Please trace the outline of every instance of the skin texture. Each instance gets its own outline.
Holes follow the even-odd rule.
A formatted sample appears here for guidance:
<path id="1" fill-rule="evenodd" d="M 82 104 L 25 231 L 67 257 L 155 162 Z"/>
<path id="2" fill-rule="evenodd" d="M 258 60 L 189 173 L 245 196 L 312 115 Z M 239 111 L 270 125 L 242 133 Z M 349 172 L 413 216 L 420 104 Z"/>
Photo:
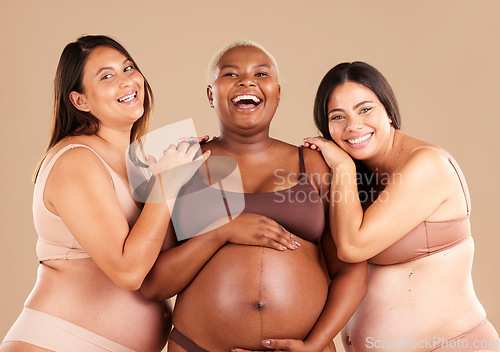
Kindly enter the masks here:
<path id="1" fill-rule="evenodd" d="M 327 225 L 321 247 L 294 236 L 300 246 L 287 246 L 284 250 L 266 243 L 253 241 L 256 235 L 272 238 L 260 224 L 273 220 L 251 214 L 242 214 L 228 224 L 210 232 L 199 235 L 162 254 L 142 287 L 143 293 L 152 298 L 163 299 L 182 290 L 177 298 L 173 321 L 175 326 L 204 348 L 211 351 L 226 351 L 243 347 L 247 350 L 270 350 L 279 345 L 290 351 L 334 351 L 332 340 L 349 318 L 364 295 L 366 280 L 366 263 L 347 264 L 339 260 Z M 277 82 L 273 65 L 263 52 L 253 47 L 238 47 L 227 52 L 221 59 L 217 67 L 215 79 L 207 89 L 208 99 L 219 117 L 221 137 L 201 147 L 215 156 L 228 156 L 236 160 L 241 173 L 244 193 L 263 193 L 292 187 L 298 182 L 299 164 L 297 147 L 269 138 L 269 127 L 279 102 L 280 87 Z M 320 192 L 328 191 L 329 186 L 324 177 L 313 178 L 311 174 L 328 175 L 329 171 L 323 160 L 316 152 L 305 150 L 304 156 L 306 169 L 310 175 L 314 187 Z M 230 101 L 240 94 L 254 94 L 261 102 L 258 107 L 238 108 Z M 185 286 L 173 291 L 170 282 L 175 275 L 184 277 Z M 185 351 L 170 340 L 169 351 Z M 290 175 L 284 184 L 275 172 L 283 169 L 282 175 Z M 197 247 L 199 252 L 191 252 L 198 241 L 209 244 Z M 214 245 L 213 238 L 224 238 Z M 324 267 L 321 261 L 322 250 L 325 258 Z M 175 270 L 172 261 L 176 261 L 179 270 Z M 257 218 L 243 224 L 251 216 Z M 181 264 L 190 268 L 181 270 Z M 265 346 L 262 340 L 270 340 Z M 283 238 L 290 237 L 286 232 Z"/>
<path id="2" fill-rule="evenodd" d="M 64 223 L 91 258 L 72 260 L 47 260 L 40 264 L 34 289 L 25 303 L 27 307 L 59 317 L 135 350 L 146 351 L 159 351 L 165 344 L 171 324 L 171 307 L 165 302 L 152 302 L 145 300 L 137 290 L 152 266 L 162 246 L 170 217 L 167 204 L 145 204 L 135 225 L 130 228 L 118 202 L 110 175 L 96 155 L 86 148 L 75 148 L 66 152 L 58 159 L 49 175 L 44 192 L 43 201 L 48 210 L 61 218 Z M 89 111 L 100 120 L 101 127 L 96 135 L 65 138 L 48 153 L 41 171 L 60 149 L 70 144 L 84 144 L 95 150 L 116 173 L 128 190 L 128 183 L 124 155 L 129 143 L 132 125 L 144 113 L 144 78 L 121 53 L 108 47 L 98 47 L 90 55 L 85 65 L 83 81 L 84 93 L 71 92 L 70 98 L 75 107 L 83 111 Z M 156 167 L 157 173 L 190 162 L 195 152 L 187 149 L 186 142 L 160 159 Z M 44 349 L 24 343 L 12 342 L 1 345 L 0 351 L 40 351 Z M 118 99 L 136 91 L 137 97 L 127 103 L 120 103 Z M 188 180 L 197 168 L 193 168 L 180 177 Z M 154 193 L 159 188 L 156 182 Z"/>
<path id="3" fill-rule="evenodd" d="M 320 150 L 335 175 L 330 189 L 337 197 L 330 211 L 332 235 L 338 248 L 339 257 L 350 262 L 369 259 L 404 236 L 423 221 L 438 222 L 457 219 L 467 215 L 466 200 L 456 172 L 444 156 L 432 149 L 418 149 L 424 146 L 437 147 L 411 137 L 393 128 L 384 108 L 374 93 L 365 86 L 349 81 L 335 88 L 328 104 L 330 134 L 334 142 L 319 137 L 305 138 L 305 146 Z M 411 262 L 385 266 L 369 265 L 369 283 L 367 295 L 343 331 L 344 347 L 349 351 L 365 351 L 367 338 L 385 340 L 401 338 L 415 340 L 437 337 L 449 339 L 473 328 L 485 319 L 485 313 L 474 292 L 470 275 L 473 256 L 473 242 L 471 237 L 457 246 Z M 352 158 L 360 160 L 378 177 L 388 176 L 389 183 L 376 185 L 376 191 L 382 193 L 363 213 L 356 187 L 356 171 Z M 414 351 L 429 349 L 404 346 L 390 351 Z M 367 135 L 371 136 L 364 143 L 349 143 Z M 382 349 L 372 348 L 376 352 Z"/>

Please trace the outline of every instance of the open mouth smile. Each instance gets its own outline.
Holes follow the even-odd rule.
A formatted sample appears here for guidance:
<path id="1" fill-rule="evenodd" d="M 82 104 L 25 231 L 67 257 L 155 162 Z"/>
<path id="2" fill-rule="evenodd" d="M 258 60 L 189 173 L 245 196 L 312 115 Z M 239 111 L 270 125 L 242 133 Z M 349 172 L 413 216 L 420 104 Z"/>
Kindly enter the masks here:
<path id="1" fill-rule="evenodd" d="M 373 132 L 369 133 L 368 133 L 360 137 L 352 139 L 347 139 L 345 140 L 350 146 L 355 148 L 358 147 L 362 147 L 368 143 L 370 138 L 373 136 Z"/>
<path id="2" fill-rule="evenodd" d="M 251 94 L 245 94 L 243 95 L 238 95 L 235 97 L 231 99 L 231 103 L 235 106 L 240 109 L 250 109 L 255 108 L 261 104 L 262 100 L 255 95 Z"/>
<path id="3" fill-rule="evenodd" d="M 116 100 L 121 103 L 126 103 L 131 101 L 132 100 L 137 98 L 137 91 L 136 91 L 132 93 L 122 97 Z"/>

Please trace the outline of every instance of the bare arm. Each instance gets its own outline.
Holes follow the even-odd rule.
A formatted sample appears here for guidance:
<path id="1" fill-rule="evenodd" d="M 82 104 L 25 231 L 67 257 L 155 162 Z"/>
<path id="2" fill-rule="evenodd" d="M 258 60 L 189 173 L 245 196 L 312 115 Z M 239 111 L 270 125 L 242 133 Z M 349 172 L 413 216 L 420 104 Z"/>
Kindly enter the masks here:
<path id="1" fill-rule="evenodd" d="M 331 200 L 334 206 L 330 208 L 331 231 L 341 259 L 350 262 L 355 262 L 365 260 L 374 256 L 397 241 L 423 221 L 427 219 L 456 192 L 457 176 L 446 158 L 432 150 L 422 149 L 414 152 L 398 171 L 391 175 L 388 183 L 375 202 L 363 213 L 358 194 L 355 164 L 350 157 L 332 142 L 317 138 L 306 139 L 319 146 L 326 160 L 333 169 L 334 176 L 331 186 Z M 465 207 L 465 202 L 459 206 Z"/>
<path id="2" fill-rule="evenodd" d="M 224 225 L 198 235 L 175 247 L 175 234 L 172 226 L 169 227 L 169 232 L 167 236 L 170 240 L 170 246 L 161 253 L 153 268 L 146 278 L 141 288 L 141 292 L 147 299 L 160 301 L 171 297 L 183 290 L 193 279 L 219 248 L 228 242 L 245 245 L 254 245 L 263 246 L 279 250 L 292 250 L 298 247 L 289 232 L 276 222 L 264 216 L 253 214 L 243 213 Z"/>
<path id="3" fill-rule="evenodd" d="M 45 190 L 44 201 L 62 220 L 83 248 L 110 279 L 123 289 L 137 290 L 152 266 L 161 248 L 170 218 L 167 203 L 146 204 L 134 226 L 130 228 L 118 201 L 109 173 L 96 155 L 86 148 L 74 148 L 64 153 L 56 162 L 48 178 Z M 177 182 L 171 182 L 164 180 L 169 186 L 166 193 L 176 194 L 180 187 Z M 153 186 L 158 188 L 158 182 Z"/>

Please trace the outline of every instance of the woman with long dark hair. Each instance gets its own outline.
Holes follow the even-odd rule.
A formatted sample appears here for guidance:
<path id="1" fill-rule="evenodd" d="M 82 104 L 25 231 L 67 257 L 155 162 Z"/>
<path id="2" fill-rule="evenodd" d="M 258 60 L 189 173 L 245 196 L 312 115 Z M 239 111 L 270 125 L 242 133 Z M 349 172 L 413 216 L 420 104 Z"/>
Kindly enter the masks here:
<path id="1" fill-rule="evenodd" d="M 409 136 L 400 130 L 401 120 L 396 98 L 389 84 L 378 70 L 363 62 L 341 63 L 331 69 L 324 77 L 318 89 L 314 110 L 315 123 L 324 137 L 306 138 L 305 145 L 315 149 L 319 147 L 326 161 L 334 172 L 331 186 L 330 227 L 340 258 L 348 262 L 369 261 L 368 293 L 343 331 L 343 342 L 347 351 L 446 351 L 479 350 L 500 351 L 499 338 L 494 328 L 486 319 L 486 313 L 475 295 L 471 275 L 474 247 L 470 226 L 470 200 L 466 181 L 458 165 L 449 153 L 442 148 Z"/>

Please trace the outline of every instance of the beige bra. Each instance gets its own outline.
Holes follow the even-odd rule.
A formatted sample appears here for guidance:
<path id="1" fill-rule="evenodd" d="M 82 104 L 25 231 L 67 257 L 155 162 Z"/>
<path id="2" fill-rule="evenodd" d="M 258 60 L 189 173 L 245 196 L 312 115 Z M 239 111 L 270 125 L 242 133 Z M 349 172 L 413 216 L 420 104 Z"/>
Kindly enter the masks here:
<path id="1" fill-rule="evenodd" d="M 71 144 L 59 150 L 38 175 L 34 190 L 33 203 L 33 211 L 34 223 L 38 236 L 36 251 L 40 262 L 53 259 L 75 259 L 88 258 L 89 256 L 77 241 L 59 216 L 55 215 L 47 209 L 44 203 L 43 198 L 44 191 L 47 179 L 54 164 L 61 155 L 68 150 L 77 147 L 84 147 L 94 152 L 99 158 L 109 173 L 120 205 L 126 217 L 130 227 L 132 227 L 140 214 L 140 210 L 130 195 L 126 187 L 118 176 L 96 152 L 88 146 L 80 144 Z"/>

